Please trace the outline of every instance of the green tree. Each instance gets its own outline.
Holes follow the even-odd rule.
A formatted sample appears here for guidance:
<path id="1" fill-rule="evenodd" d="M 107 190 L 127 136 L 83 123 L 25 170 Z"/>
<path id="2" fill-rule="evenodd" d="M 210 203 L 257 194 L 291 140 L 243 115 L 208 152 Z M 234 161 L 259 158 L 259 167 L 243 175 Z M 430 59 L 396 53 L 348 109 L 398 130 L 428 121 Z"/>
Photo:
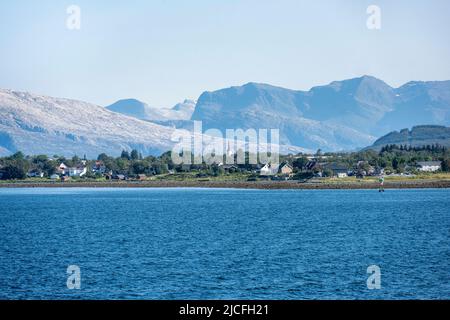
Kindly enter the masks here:
<path id="1" fill-rule="evenodd" d="M 450 172 L 450 159 L 446 159 L 442 161 L 442 171 L 446 172 Z"/>
<path id="2" fill-rule="evenodd" d="M 132 166 L 132 170 L 134 174 L 142 174 L 146 172 L 146 167 L 144 162 L 140 161 L 135 161 L 137 162 L 133 162 Z"/>
<path id="3" fill-rule="evenodd" d="M 135 149 L 134 148 L 131 152 L 131 156 L 130 154 L 131 160 L 138 160 L 139 158 L 139 152 Z"/>
<path id="4" fill-rule="evenodd" d="M 128 151 L 124 150 L 123 150 L 121 154 L 120 158 L 130 160 L 130 155 Z"/>
<path id="5" fill-rule="evenodd" d="M 330 169 L 324 169 L 322 173 L 324 177 L 333 177 L 333 171 Z"/>
<path id="6" fill-rule="evenodd" d="M 2 179 L 5 180 L 21 180 L 26 178 L 26 171 L 23 165 L 11 164 L 3 168 L 3 174 Z"/>
<path id="7" fill-rule="evenodd" d="M 98 161 L 102 161 L 104 162 L 108 160 L 109 158 L 109 156 L 105 153 L 101 153 L 97 158 Z"/>
<path id="8" fill-rule="evenodd" d="M 76 155 L 73 156 L 71 162 L 72 160 L 72 165 L 75 166 L 79 164 L 80 160 L 80 158 Z"/>
<path id="9" fill-rule="evenodd" d="M 42 170 L 48 178 L 49 177 L 52 175 L 56 172 L 56 164 L 55 164 L 50 161 L 46 161 L 43 165 L 42 168 Z"/>
<path id="10" fill-rule="evenodd" d="M 13 156 L 12 154 L 11 159 L 16 160 L 23 160 L 25 157 L 23 153 L 19 151 L 20 152 L 16 152 Z"/>
<path id="11" fill-rule="evenodd" d="M 304 156 L 298 158 L 293 161 L 293 167 L 300 170 L 308 163 L 308 159 Z"/>
<path id="12" fill-rule="evenodd" d="M 395 171 L 396 170 L 399 168 L 399 162 L 397 158 L 394 158 L 392 161 L 392 167 Z"/>

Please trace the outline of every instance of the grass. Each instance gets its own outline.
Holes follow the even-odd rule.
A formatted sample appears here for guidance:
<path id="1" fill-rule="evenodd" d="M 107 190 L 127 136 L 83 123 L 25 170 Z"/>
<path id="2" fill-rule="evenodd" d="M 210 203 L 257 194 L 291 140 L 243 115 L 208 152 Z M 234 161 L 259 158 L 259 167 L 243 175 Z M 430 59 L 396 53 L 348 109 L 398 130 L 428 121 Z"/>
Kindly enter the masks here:
<path id="1" fill-rule="evenodd" d="M 252 175 L 248 173 L 240 173 L 227 174 L 216 176 L 198 177 L 196 172 L 185 172 L 187 173 L 165 174 L 150 177 L 146 180 L 151 181 L 186 181 L 190 182 L 201 181 L 208 181 L 225 182 L 229 181 L 240 182 L 246 181 Z M 385 182 L 391 182 L 413 181 L 428 180 L 450 180 L 450 172 L 440 172 L 436 173 L 421 173 L 411 176 L 385 176 Z M 358 179 L 355 177 L 346 177 L 344 178 L 312 178 L 309 182 L 338 184 L 347 183 L 359 183 L 363 184 L 378 183 L 378 177 L 366 177 L 363 179 Z M 0 184 L 11 183 L 51 183 L 49 182 L 62 183 L 58 180 L 54 181 L 47 178 L 28 178 L 24 180 L 0 180 Z M 63 183 L 99 183 L 108 181 L 103 177 L 101 178 L 73 178 L 67 182 Z"/>
<path id="2" fill-rule="evenodd" d="M 423 172 L 415 175 L 407 176 L 385 176 L 385 181 L 388 182 L 416 181 L 425 180 L 450 180 L 450 172 L 427 173 Z M 363 183 L 379 183 L 378 177 L 366 177 L 362 179 L 358 179 L 355 177 L 347 177 L 345 178 L 324 178 L 320 179 L 320 182 L 335 183 L 352 183 L 356 182 Z"/>

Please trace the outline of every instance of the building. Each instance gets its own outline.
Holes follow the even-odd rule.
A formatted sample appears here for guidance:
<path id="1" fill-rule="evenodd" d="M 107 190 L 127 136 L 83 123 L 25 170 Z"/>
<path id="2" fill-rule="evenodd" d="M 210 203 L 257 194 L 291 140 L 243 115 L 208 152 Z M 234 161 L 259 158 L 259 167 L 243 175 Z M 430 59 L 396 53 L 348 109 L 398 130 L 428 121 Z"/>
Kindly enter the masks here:
<path id="1" fill-rule="evenodd" d="M 59 180 L 60 178 L 61 177 L 57 174 L 54 174 L 50 176 L 50 179 L 55 180 Z"/>
<path id="2" fill-rule="evenodd" d="M 333 174 L 334 177 L 343 178 L 347 177 L 348 175 L 348 168 L 344 165 L 339 164 L 335 163 L 329 163 L 324 166 L 324 169 L 331 170 Z"/>
<path id="3" fill-rule="evenodd" d="M 146 180 L 147 180 L 147 176 L 144 174 L 138 174 L 136 177 L 136 179 L 141 181 Z"/>
<path id="4" fill-rule="evenodd" d="M 223 165 L 219 165 L 219 167 L 223 168 L 224 171 L 230 173 L 236 172 L 239 171 L 239 167 L 237 165 L 231 164 L 221 164 Z"/>
<path id="5" fill-rule="evenodd" d="M 42 171 L 36 170 L 32 170 L 27 173 L 27 177 L 32 178 L 42 178 L 44 177 L 44 173 Z"/>
<path id="6" fill-rule="evenodd" d="M 272 176 L 277 174 L 279 170 L 279 165 L 266 164 L 261 168 L 260 173 L 261 176 Z"/>
<path id="7" fill-rule="evenodd" d="M 56 168 L 56 172 L 59 174 L 64 175 L 66 174 L 66 171 L 68 167 L 63 163 L 62 163 Z"/>
<path id="8" fill-rule="evenodd" d="M 417 162 L 417 168 L 419 171 L 426 172 L 433 172 L 437 171 L 441 169 L 441 161 L 423 161 L 421 162 Z"/>
<path id="9" fill-rule="evenodd" d="M 96 174 L 100 174 L 102 175 L 106 173 L 106 167 L 102 161 L 96 161 L 94 165 L 92 167 L 92 172 Z"/>
<path id="10" fill-rule="evenodd" d="M 290 164 L 286 163 L 282 165 L 280 169 L 280 173 L 283 175 L 290 176 L 293 174 L 293 168 Z"/>
<path id="11" fill-rule="evenodd" d="M 85 167 L 70 167 L 72 168 L 68 168 L 66 171 L 68 175 L 68 176 L 73 177 L 80 177 L 84 176 L 87 172 L 87 168 Z"/>

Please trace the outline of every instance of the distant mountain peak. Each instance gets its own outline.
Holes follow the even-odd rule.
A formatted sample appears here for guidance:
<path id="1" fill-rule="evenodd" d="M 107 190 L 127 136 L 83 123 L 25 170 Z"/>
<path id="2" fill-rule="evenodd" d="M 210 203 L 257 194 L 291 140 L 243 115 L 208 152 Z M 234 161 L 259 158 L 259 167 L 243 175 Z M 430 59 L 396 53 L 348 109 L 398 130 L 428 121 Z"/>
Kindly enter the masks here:
<path id="1" fill-rule="evenodd" d="M 336 81 L 331 82 L 329 85 L 315 87 L 310 90 L 313 91 L 317 88 L 324 88 L 331 87 L 337 91 L 342 90 L 351 90 L 355 91 L 359 88 L 363 86 L 375 88 L 379 88 L 392 89 L 390 86 L 383 81 L 373 76 L 363 75 L 364 76 L 344 80 Z"/>
<path id="2" fill-rule="evenodd" d="M 145 104 L 145 103 L 137 99 L 133 98 L 129 98 L 127 99 L 123 99 L 116 101 L 119 102 L 133 103 L 138 104 Z"/>
<path id="3" fill-rule="evenodd" d="M 145 103 L 136 99 L 131 98 L 127 99 L 123 99 L 119 100 L 111 105 L 106 107 L 108 110 L 126 115 L 140 119 L 146 119 L 148 116 L 148 110 L 149 106 Z"/>
<path id="4" fill-rule="evenodd" d="M 118 101 L 111 105 L 106 107 L 108 110 L 143 120 L 152 121 L 182 120 L 189 120 L 195 108 L 195 101 L 186 99 L 183 103 L 179 103 L 172 108 L 163 108 L 153 107 L 139 100 L 131 98 L 132 99 L 123 99 Z"/>

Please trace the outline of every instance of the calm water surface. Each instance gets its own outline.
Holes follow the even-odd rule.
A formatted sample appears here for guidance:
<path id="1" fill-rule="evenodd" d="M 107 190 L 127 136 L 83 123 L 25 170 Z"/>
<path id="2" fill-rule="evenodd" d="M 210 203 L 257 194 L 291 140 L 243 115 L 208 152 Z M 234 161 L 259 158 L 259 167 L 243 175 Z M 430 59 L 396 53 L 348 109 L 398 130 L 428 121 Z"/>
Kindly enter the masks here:
<path id="1" fill-rule="evenodd" d="M 0 299 L 317 299 L 450 299 L 450 190 L 389 190 L 382 195 L 375 190 L 350 190 L 290 191 L 198 189 L 0 189 Z M 367 290 L 367 266 L 376 264 L 381 267 L 381 290 Z M 81 290 L 66 289 L 68 265 L 78 265 L 81 270 Z"/>

